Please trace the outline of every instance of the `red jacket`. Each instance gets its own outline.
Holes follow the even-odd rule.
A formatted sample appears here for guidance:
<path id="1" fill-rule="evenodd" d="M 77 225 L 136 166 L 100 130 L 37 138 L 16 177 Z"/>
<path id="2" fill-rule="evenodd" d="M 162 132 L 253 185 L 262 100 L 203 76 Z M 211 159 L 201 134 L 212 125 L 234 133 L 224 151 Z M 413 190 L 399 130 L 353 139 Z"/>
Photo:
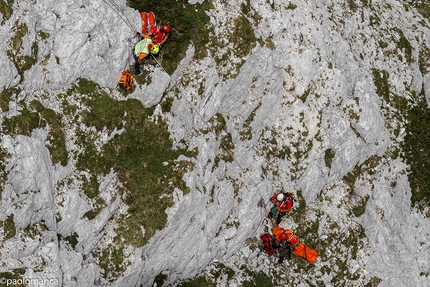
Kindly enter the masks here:
<path id="1" fill-rule="evenodd" d="M 292 209 L 293 205 L 293 199 L 294 197 L 289 193 L 286 194 L 289 196 L 285 197 L 285 199 L 281 201 L 279 201 L 278 202 L 277 197 L 280 193 L 280 192 L 276 192 L 271 198 L 271 200 L 275 205 L 279 211 L 279 212 L 284 213 L 288 212 Z"/>
<path id="2" fill-rule="evenodd" d="M 169 36 L 169 33 L 167 33 L 159 27 L 157 27 L 157 31 L 152 35 L 152 39 L 153 43 L 159 44 L 162 45 L 164 44 Z"/>

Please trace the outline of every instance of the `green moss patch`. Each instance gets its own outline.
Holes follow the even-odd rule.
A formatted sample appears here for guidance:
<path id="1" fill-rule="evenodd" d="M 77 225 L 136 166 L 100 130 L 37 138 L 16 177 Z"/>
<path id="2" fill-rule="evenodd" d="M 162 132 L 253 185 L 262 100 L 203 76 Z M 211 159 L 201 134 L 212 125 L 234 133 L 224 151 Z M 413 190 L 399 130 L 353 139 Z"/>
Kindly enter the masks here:
<path id="1" fill-rule="evenodd" d="M 424 205 L 428 206 L 430 203 L 430 175 L 428 171 L 430 168 L 430 111 L 425 100 L 424 93 L 423 91 L 417 98 L 414 105 L 407 111 L 407 116 L 406 135 L 401 145 L 403 151 L 402 156 L 410 167 L 408 176 L 411 188 L 412 194 L 411 200 L 413 205 Z"/>
<path id="2" fill-rule="evenodd" d="M 33 65 L 37 63 L 38 58 L 38 46 L 37 42 L 33 42 L 31 48 L 31 55 L 21 55 L 21 50 L 23 42 L 22 39 L 28 32 L 28 28 L 26 24 L 21 24 L 17 21 L 13 29 L 14 33 L 10 39 L 9 43 L 10 49 L 6 51 L 6 53 L 17 69 L 22 80 L 24 76 L 24 72 L 30 69 Z"/>
<path id="3" fill-rule="evenodd" d="M 393 38 L 393 40 L 396 44 L 398 49 L 404 53 L 406 58 L 406 61 L 410 63 L 412 63 L 412 54 L 413 48 L 409 41 L 404 35 L 403 31 L 400 29 L 396 27 L 392 29 L 397 35 L 397 37 Z"/>
<path id="4" fill-rule="evenodd" d="M 42 236 L 44 231 L 48 230 L 48 228 L 46 225 L 44 221 L 42 221 L 32 225 L 29 225 L 25 228 L 20 230 L 20 233 L 24 236 L 33 240 L 37 238 L 35 237 L 40 237 Z"/>
<path id="5" fill-rule="evenodd" d="M 66 147 L 66 142 L 65 135 L 62 129 L 61 116 L 50 109 L 46 108 L 38 101 L 34 99 L 29 106 L 25 105 L 22 107 L 21 114 L 10 118 L 4 118 L 3 126 L 2 127 L 4 132 L 13 136 L 20 135 L 25 135 L 30 136 L 34 128 L 45 128 L 47 124 L 50 126 L 48 137 L 47 147 L 50 153 L 53 164 L 59 163 L 64 166 L 68 164 L 68 153 Z"/>
<path id="6" fill-rule="evenodd" d="M 6 20 L 10 19 L 11 16 L 13 12 L 12 6 L 14 2 L 14 0 L 3 0 L 1 1 L 0 2 L 0 12 L 3 16 L 3 19 L 1 25 L 3 25 L 4 24 Z"/>
<path id="7" fill-rule="evenodd" d="M 73 131 L 73 138 L 77 147 L 73 152 L 76 161 L 75 166 L 79 175 L 78 180 L 91 208 L 84 216 L 92 221 L 108 204 L 99 194 L 100 180 L 114 170 L 120 182 L 116 185 L 116 193 L 128 207 L 127 211 L 115 213 L 111 219 L 115 235 L 107 240 L 112 243 L 99 245 L 92 253 L 103 270 L 105 278 L 112 281 L 123 273 L 128 265 L 125 252 L 131 246 L 137 247 L 145 245 L 157 230 L 163 229 L 168 218 L 165 210 L 173 205 L 173 192 L 176 187 L 186 194 L 189 190 L 182 178 L 186 172 L 193 168 L 193 163 L 186 159 L 195 156 L 195 151 L 174 148 L 166 122 L 159 116 L 154 116 L 154 107 L 146 108 L 137 99 L 117 100 L 112 98 L 94 82 L 80 78 L 67 92 L 61 106 L 64 116 L 66 128 Z M 162 109 L 170 109 L 172 102 L 166 101 Z M 100 140 L 102 135 L 108 138 L 104 141 Z"/>
<path id="8" fill-rule="evenodd" d="M 234 27 L 231 34 L 230 33 L 230 38 L 228 42 L 232 46 L 235 56 L 239 58 L 245 57 L 249 55 L 251 51 L 256 45 L 257 39 L 255 35 L 253 27 L 250 21 L 242 14 L 235 19 L 234 20 Z M 237 36 L 240 35 L 240 37 Z"/>
<path id="9" fill-rule="evenodd" d="M 73 232 L 73 233 L 67 236 L 63 237 L 59 236 L 59 240 L 63 239 L 64 241 L 68 242 L 69 245 L 74 249 L 78 243 L 78 234 L 75 232 Z"/>
<path id="10" fill-rule="evenodd" d="M 6 162 L 9 157 L 10 159 L 10 155 L 6 149 L 2 148 L 0 148 L 0 201 L 2 197 L 3 187 L 3 186 L 7 179 L 9 172 L 10 171 L 6 171 Z"/>
<path id="11" fill-rule="evenodd" d="M 126 266 L 124 263 L 124 244 L 115 239 L 114 243 L 116 248 L 110 248 L 102 250 L 97 254 L 96 252 L 96 258 L 99 258 L 99 264 L 100 268 L 104 271 L 104 276 L 111 281 L 115 278 L 119 276 L 126 270 Z"/>
<path id="12" fill-rule="evenodd" d="M 239 132 L 241 139 L 242 140 L 248 140 L 252 139 L 252 129 L 251 124 L 254 120 L 256 114 L 259 108 L 260 108 L 262 104 L 260 101 L 258 104 L 251 113 L 245 121 L 243 126 L 241 130 Z"/>
<path id="13" fill-rule="evenodd" d="M 129 207 L 127 217 L 121 217 L 117 220 L 121 222 L 118 232 L 125 239 L 127 243 L 136 246 L 142 246 L 152 237 L 156 230 L 163 228 L 168 218 L 164 210 L 173 204 L 171 194 L 176 186 L 187 194 L 188 188 L 182 178 L 183 174 L 193 166 L 189 162 L 176 160 L 181 156 L 192 157 L 192 153 L 185 150 L 173 149 L 167 125 L 161 118 L 152 118 L 153 108 L 144 108 L 139 100 L 131 99 L 124 101 L 118 101 L 111 98 L 94 83 L 82 79 L 68 92 L 91 95 L 80 99 L 87 109 L 81 113 L 82 121 L 87 127 L 94 127 L 99 133 L 103 130 L 110 133 L 116 130 L 123 130 L 121 134 L 116 135 L 106 143 L 97 148 L 93 141 L 98 137 L 92 132 L 81 130 L 76 131 L 78 145 L 82 150 L 77 157 L 76 167 L 93 175 L 88 179 L 84 180 L 84 191 L 89 198 L 97 198 L 98 187 L 94 175 L 107 175 L 112 168 L 117 174 L 124 187 L 120 192 L 123 200 Z M 145 227 L 145 236 L 141 231 L 141 226 Z M 69 108 L 72 112 L 78 109 Z"/>
<path id="14" fill-rule="evenodd" d="M 331 166 L 334 160 L 336 153 L 334 149 L 330 148 L 325 151 L 324 162 L 325 160 L 325 165 L 329 168 L 331 168 Z"/>
<path id="15" fill-rule="evenodd" d="M 100 184 L 99 183 L 96 174 L 91 174 L 88 179 L 86 176 L 82 176 L 82 183 L 81 187 L 84 193 L 88 198 L 92 207 L 92 209 L 85 213 L 83 217 L 87 217 L 90 220 L 94 219 L 103 209 L 106 205 L 104 200 L 100 197 L 99 196 L 99 188 Z"/>
<path id="16" fill-rule="evenodd" d="M 424 46 L 422 47 L 421 48 L 419 54 L 419 65 L 421 73 L 424 75 L 430 72 L 430 50 L 428 47 Z"/>
<path id="17" fill-rule="evenodd" d="M 0 226 L 3 230 L 4 234 L 4 240 L 6 240 L 10 239 L 14 237 L 16 233 L 16 230 L 13 218 L 14 218 L 13 214 L 11 214 L 4 220 L 0 220 Z"/>
<path id="18" fill-rule="evenodd" d="M 358 217 L 364 214 L 366 209 L 367 203 L 369 199 L 369 195 L 363 197 L 358 205 L 354 206 L 353 205 L 351 212 L 355 215 L 353 216 Z"/>
<path id="19" fill-rule="evenodd" d="M 417 9 L 417 11 L 421 14 L 426 18 L 430 20 L 430 2 L 426 0 L 412 0 L 414 1 L 409 0 L 404 2 L 408 3 L 407 4 Z"/>
<path id="20" fill-rule="evenodd" d="M 51 109 L 45 108 L 39 101 L 35 100 L 31 102 L 31 106 L 35 109 L 39 117 L 40 117 L 39 122 L 46 122 L 50 127 L 48 138 L 47 147 L 50 152 L 51 157 L 54 165 L 58 163 L 64 166 L 68 164 L 68 154 L 66 146 L 66 139 L 64 131 L 63 132 L 62 116 Z"/>
<path id="21" fill-rule="evenodd" d="M 190 279 L 179 284 L 178 287 L 199 287 L 203 286 L 208 287 L 216 287 L 217 285 L 216 283 L 204 276 L 199 276 L 192 279 Z"/>
<path id="22" fill-rule="evenodd" d="M 164 282 L 168 277 L 166 274 L 160 273 L 155 277 L 154 282 L 155 284 L 152 285 L 159 286 L 163 286 Z"/>
<path id="23" fill-rule="evenodd" d="M 20 90 L 16 88 L 10 88 L 3 90 L 0 94 L 0 109 L 4 112 L 10 111 L 9 110 L 9 103 L 12 99 L 12 98 L 18 94 L 19 94 Z"/>
<path id="24" fill-rule="evenodd" d="M 211 270 L 211 273 L 214 277 L 215 281 L 223 275 L 227 275 L 227 281 L 228 281 L 233 278 L 236 273 L 234 270 L 222 263 L 216 262 L 218 263 L 214 263 L 214 265 L 215 269 Z"/>
<path id="25" fill-rule="evenodd" d="M 15 24 L 13 30 L 14 34 L 11 36 L 9 44 L 13 52 L 17 53 L 20 51 L 22 44 L 22 38 L 27 34 L 28 30 L 28 28 L 26 24 L 19 24 L 19 22 L 15 22 Z"/>
<path id="26" fill-rule="evenodd" d="M 359 7 L 355 0 L 348 0 L 346 1 L 348 6 L 348 7 L 352 12 L 356 12 Z"/>
<path id="27" fill-rule="evenodd" d="M 390 86 L 388 81 L 389 75 L 387 71 L 380 71 L 374 68 L 372 72 L 377 94 L 386 102 L 396 108 L 395 116 L 403 123 L 406 133 L 404 140 L 400 142 L 401 152 L 394 148 L 390 153 L 391 157 L 401 156 L 409 166 L 409 171 L 408 176 L 411 188 L 412 195 L 411 200 L 412 205 L 424 207 L 430 205 L 430 174 L 427 172 L 430 168 L 430 133 L 430 110 L 426 102 L 424 88 L 419 95 L 415 91 L 411 91 L 406 86 L 406 90 L 411 96 L 409 101 L 405 97 L 390 93 Z M 421 50 L 419 58 L 420 68 L 424 73 L 428 66 L 427 60 L 430 54 L 428 49 L 424 47 Z M 351 186 L 360 173 L 359 169 L 357 175 L 349 174 L 344 177 L 345 182 Z M 393 132 L 398 137 L 400 128 L 395 128 Z"/>
<path id="28" fill-rule="evenodd" d="M 239 72 L 240 67 L 245 63 L 245 59 L 256 45 L 257 41 L 252 24 L 244 14 L 242 14 L 232 20 L 234 21 L 228 24 L 222 34 L 217 34 L 211 33 L 210 37 L 210 41 L 207 46 L 218 67 L 218 73 L 223 76 L 224 80 L 235 77 Z M 238 35 L 242 35 L 239 38 Z"/>
<path id="29" fill-rule="evenodd" d="M 24 273 L 25 275 L 26 270 L 23 268 L 16 268 L 18 269 L 13 269 L 12 272 L 0 272 L 0 278 L 2 278 L 6 280 L 5 283 L 11 282 L 10 283 L 12 284 L 7 285 L 7 286 L 16 287 L 23 286 L 22 281 Z M 3 285 L 1 286 L 6 286 L 6 285 L 7 284 Z M 18 284 L 18 282 L 20 283 L 22 284 Z"/>
<path id="30" fill-rule="evenodd" d="M 367 159 L 361 164 L 360 165 L 356 165 L 353 170 L 352 170 L 345 175 L 342 180 L 349 188 L 350 193 L 353 193 L 355 188 L 355 183 L 358 178 L 366 173 L 370 175 L 376 174 L 374 169 L 381 161 L 381 157 L 377 156 L 378 155 L 374 155 L 372 156 L 371 156 Z"/>
<path id="31" fill-rule="evenodd" d="M 389 73 L 386 70 L 380 71 L 376 69 L 372 69 L 372 73 L 374 82 L 376 89 L 376 93 L 383 99 L 388 103 L 389 101 L 389 85 L 388 81 L 389 77 Z"/>
<path id="32" fill-rule="evenodd" d="M 270 278 L 267 274 L 262 271 L 256 272 L 248 270 L 245 270 L 245 273 L 251 278 L 249 279 L 244 281 L 242 284 L 243 287 L 270 287 L 277 286 L 271 277 Z"/>
<path id="33" fill-rule="evenodd" d="M 276 161 L 276 158 L 283 160 L 290 157 L 292 153 L 289 146 L 285 145 L 278 144 L 279 137 L 278 132 L 273 127 L 270 131 L 271 133 L 271 137 L 267 138 L 263 136 L 266 130 L 261 130 L 260 141 L 262 146 L 259 150 L 260 154 L 265 156 L 267 162 L 271 162 Z"/>

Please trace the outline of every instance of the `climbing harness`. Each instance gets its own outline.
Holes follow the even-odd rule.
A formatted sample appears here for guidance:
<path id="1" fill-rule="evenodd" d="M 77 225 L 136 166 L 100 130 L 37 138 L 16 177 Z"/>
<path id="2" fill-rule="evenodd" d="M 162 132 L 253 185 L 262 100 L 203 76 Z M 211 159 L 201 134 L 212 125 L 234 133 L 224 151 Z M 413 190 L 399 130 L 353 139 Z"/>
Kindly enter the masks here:
<path id="1" fill-rule="evenodd" d="M 131 41 L 135 36 L 132 37 L 127 39 L 128 51 L 128 56 L 119 80 L 118 85 L 121 88 L 127 91 L 132 89 L 133 83 L 133 77 L 127 68 L 130 64 L 131 57 L 132 53 L 131 46 Z"/>

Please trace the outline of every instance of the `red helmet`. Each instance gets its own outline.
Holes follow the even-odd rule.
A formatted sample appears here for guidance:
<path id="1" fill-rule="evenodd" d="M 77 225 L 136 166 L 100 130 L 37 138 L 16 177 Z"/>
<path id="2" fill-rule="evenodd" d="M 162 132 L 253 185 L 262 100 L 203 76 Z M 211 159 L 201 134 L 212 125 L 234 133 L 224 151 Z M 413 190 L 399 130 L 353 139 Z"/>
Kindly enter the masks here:
<path id="1" fill-rule="evenodd" d="M 287 240 L 288 237 L 287 236 L 285 233 L 283 233 L 279 235 L 280 242 L 281 241 Z"/>
<path id="2" fill-rule="evenodd" d="M 165 31 L 167 33 L 171 32 L 170 31 L 170 26 L 168 24 L 164 24 L 162 28 L 164 32 Z"/>

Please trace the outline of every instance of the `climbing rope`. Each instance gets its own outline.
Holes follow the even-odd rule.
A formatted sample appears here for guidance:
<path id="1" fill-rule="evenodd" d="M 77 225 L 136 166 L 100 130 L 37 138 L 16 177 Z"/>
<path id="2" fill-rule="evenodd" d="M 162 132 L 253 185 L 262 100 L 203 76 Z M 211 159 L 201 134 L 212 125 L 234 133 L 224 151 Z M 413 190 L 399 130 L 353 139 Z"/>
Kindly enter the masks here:
<path id="1" fill-rule="evenodd" d="M 246 174 L 249 172 L 247 171 L 246 171 L 236 159 L 235 157 L 230 151 L 227 147 L 227 146 L 222 139 L 220 141 L 221 145 L 227 152 L 242 171 L 242 172 Z M 206 122 L 202 115 L 198 112 L 196 108 L 184 97 L 184 98 L 187 102 L 191 108 L 192 108 L 205 124 L 206 124 Z M 262 197 L 263 195 L 259 189 L 258 188 L 258 183 L 255 183 L 252 178 L 253 177 L 249 176 L 250 182 L 256 187 Z M 213 128 L 209 126 L 209 129 L 213 132 L 215 133 L 216 132 Z M 246 186 L 245 186 L 248 190 L 249 191 L 250 191 Z"/>
<path id="2" fill-rule="evenodd" d="M 130 29 L 134 32 L 135 30 L 133 27 L 124 10 L 123 10 L 112 0 L 105 0 L 104 1 L 113 11 L 117 13 L 120 18 L 128 25 Z M 108 1 L 110 2 L 108 3 L 107 1 Z"/>
<path id="3" fill-rule="evenodd" d="M 250 180 L 250 181 L 257 189 L 261 197 L 257 204 L 258 207 L 260 207 L 260 210 L 261 219 L 259 223 L 251 237 L 255 236 L 264 220 L 267 216 L 268 215 L 266 207 L 266 203 L 264 203 L 264 196 L 258 187 L 258 184 L 253 181 L 252 176 L 248 176 L 248 171 L 246 171 L 236 159 L 232 153 L 231 153 L 221 138 L 220 140 L 221 146 L 223 147 L 242 171 L 245 175 L 246 173 Z M 205 126 L 207 122 L 195 107 L 195 106 L 190 103 L 186 97 L 184 97 L 185 100 L 188 104 L 195 112 L 201 119 L 203 122 Z M 213 128 L 209 126 L 210 130 L 215 133 L 216 132 Z M 275 226 L 274 222 L 271 218 L 272 227 Z M 252 191 L 245 185 L 245 188 L 250 192 Z M 264 208 L 264 213 L 263 215 L 263 210 L 261 207 L 262 205 Z"/>
<path id="4" fill-rule="evenodd" d="M 150 54 L 155 61 L 166 74 L 168 74 L 162 66 L 151 52 Z"/>
<path id="5" fill-rule="evenodd" d="M 123 10 L 112 0 L 104 0 L 107 5 L 119 15 L 122 19 L 129 27 L 134 32 L 133 26 L 127 16 L 124 10 Z M 227 153 L 228 153 L 244 174 L 248 174 L 247 173 L 227 147 L 227 146 L 222 139 L 220 141 L 221 145 Z M 202 115 L 198 112 L 196 108 L 184 97 L 184 98 L 188 104 L 196 113 L 202 120 L 206 125 L 206 122 Z M 125 67 L 130 64 L 131 54 L 131 49 L 130 44 L 133 37 L 128 39 L 129 51 L 128 57 L 126 61 Z M 264 197 L 264 196 L 258 187 L 258 184 L 253 181 L 252 176 L 248 176 L 250 181 L 257 189 L 260 194 L 261 198 L 259 204 Z M 155 57 L 151 54 L 153 58 L 156 62 L 163 70 L 163 71 L 167 73 Z M 259 225 L 256 229 L 257 231 L 264 219 L 262 215 L 262 219 Z M 247 186 L 245 185 L 246 189 L 251 192 Z M 265 209 L 267 214 L 266 204 L 264 204 Z M 213 132 L 215 132 L 213 128 L 209 127 Z"/>
<path id="6" fill-rule="evenodd" d="M 122 9 L 112 0 L 104 0 L 107 5 L 116 13 L 121 17 L 124 22 L 128 25 L 130 29 L 134 32 L 135 30 L 132 25 L 126 14 L 124 10 Z M 127 39 L 128 45 L 128 57 L 125 64 L 124 71 L 130 63 L 131 57 L 131 50 L 132 52 L 131 43 L 131 39 L 135 38 L 135 36 L 132 37 Z M 156 62 L 166 74 L 168 74 L 162 66 L 157 60 L 152 53 L 151 55 Z"/>
<path id="7" fill-rule="evenodd" d="M 131 56 L 132 56 L 131 39 L 135 38 L 134 37 L 134 36 L 132 37 L 127 39 L 128 55 L 127 59 L 126 60 L 126 64 L 125 62 L 124 69 L 122 70 L 127 70 L 127 69 L 130 64 Z"/>

